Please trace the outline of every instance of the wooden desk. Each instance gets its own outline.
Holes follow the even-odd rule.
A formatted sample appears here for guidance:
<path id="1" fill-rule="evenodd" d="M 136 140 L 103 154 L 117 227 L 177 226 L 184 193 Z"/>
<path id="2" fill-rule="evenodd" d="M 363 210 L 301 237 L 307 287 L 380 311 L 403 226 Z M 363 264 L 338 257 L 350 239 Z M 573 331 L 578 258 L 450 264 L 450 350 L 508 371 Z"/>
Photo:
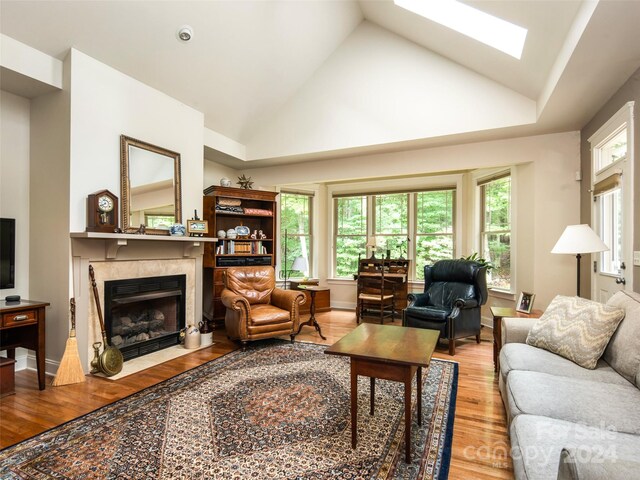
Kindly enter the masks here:
<path id="1" fill-rule="evenodd" d="M 25 300 L 18 302 L 7 302 L 3 300 L 0 303 L 0 314 L 2 319 L 0 326 L 0 350 L 7 350 L 8 358 L 15 359 L 15 348 L 22 347 L 35 351 L 39 389 L 45 390 L 45 308 L 50 303 Z"/>
<path id="2" fill-rule="evenodd" d="M 357 445 L 357 376 L 361 375 L 370 377 L 370 414 L 374 415 L 375 379 L 377 378 L 404 383 L 405 419 L 405 462 L 411 464 L 411 385 L 413 377 L 416 376 L 417 388 L 417 423 L 422 426 L 422 367 L 428 367 L 439 337 L 439 331 L 387 325 L 362 324 L 324 351 L 328 354 L 342 355 L 350 357 L 351 384 L 351 425 L 352 449 Z"/>
<path id="3" fill-rule="evenodd" d="M 543 314 L 542 310 L 532 310 L 529 314 L 515 311 L 515 308 L 505 307 L 498 307 L 492 306 L 490 308 L 493 319 L 493 350 L 494 372 L 499 372 L 499 355 L 502 343 L 501 328 L 502 318 L 508 317 L 531 318 L 538 318 Z"/>
<path id="4" fill-rule="evenodd" d="M 384 270 L 384 278 L 397 284 L 395 288 L 395 307 L 398 312 L 407 307 L 408 283 L 408 274 L 410 266 L 410 260 L 402 259 L 360 259 L 356 279 L 360 276 L 379 277 L 381 268 Z"/>

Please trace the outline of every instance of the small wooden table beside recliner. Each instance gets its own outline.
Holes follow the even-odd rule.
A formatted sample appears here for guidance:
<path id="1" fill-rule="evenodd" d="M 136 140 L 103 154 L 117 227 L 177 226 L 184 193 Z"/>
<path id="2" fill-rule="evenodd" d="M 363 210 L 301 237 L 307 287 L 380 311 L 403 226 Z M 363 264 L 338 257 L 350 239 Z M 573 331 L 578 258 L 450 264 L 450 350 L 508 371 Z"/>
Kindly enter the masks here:
<path id="1" fill-rule="evenodd" d="M 234 267 L 226 269 L 223 279 L 225 287 L 221 294 L 221 300 L 226 308 L 225 323 L 227 334 L 231 339 L 239 340 L 244 347 L 250 341 L 285 335 L 289 335 L 293 341 L 299 325 L 299 308 L 307 299 L 302 291 L 280 289 L 276 287 L 275 273 L 273 266 L 254 266 L 250 267 Z"/>

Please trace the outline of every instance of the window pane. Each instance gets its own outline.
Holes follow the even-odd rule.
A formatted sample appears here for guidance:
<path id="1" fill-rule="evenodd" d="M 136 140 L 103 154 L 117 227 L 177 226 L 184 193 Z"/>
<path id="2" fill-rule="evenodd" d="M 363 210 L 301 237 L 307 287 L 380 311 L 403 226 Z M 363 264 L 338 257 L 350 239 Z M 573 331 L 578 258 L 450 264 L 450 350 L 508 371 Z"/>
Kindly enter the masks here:
<path id="1" fill-rule="evenodd" d="M 336 239 L 336 277 L 350 277 L 358 271 L 358 258 L 365 255 L 366 235 L 360 236 L 338 236 Z"/>
<path id="2" fill-rule="evenodd" d="M 407 219 L 408 194 L 392 194 L 390 195 L 383 195 L 375 196 L 375 234 L 406 234 L 408 226 Z"/>
<path id="3" fill-rule="evenodd" d="M 483 240 L 484 249 L 483 254 L 484 258 L 491 262 L 495 267 L 487 272 L 487 284 L 491 287 L 507 290 L 511 290 L 510 275 L 510 233 L 504 233 L 500 234 L 485 234 Z"/>
<path id="4" fill-rule="evenodd" d="M 311 260 L 311 196 L 307 195 L 282 192 L 280 198 L 281 231 L 280 254 L 280 258 L 282 274 L 286 268 L 288 278 L 299 277 L 313 274 L 310 270 Z M 291 270 L 293 263 L 298 256 L 302 256 L 307 259 L 310 269 L 305 272 Z"/>
<path id="5" fill-rule="evenodd" d="M 442 191 L 422 192 L 417 194 L 417 228 L 416 230 L 418 234 L 435 233 L 453 233 L 453 196 L 455 191 L 449 190 L 447 191 Z"/>
<path id="6" fill-rule="evenodd" d="M 626 156 L 627 152 L 627 131 L 625 128 L 617 134 L 610 140 L 603 145 L 599 150 L 598 161 L 596 168 L 597 171 L 613 163 L 621 158 Z"/>
<path id="7" fill-rule="evenodd" d="M 366 202 L 366 196 L 354 197 L 340 198 L 336 199 L 337 203 L 337 226 L 336 224 L 337 235 L 366 235 L 366 217 L 367 213 Z"/>
<path id="8" fill-rule="evenodd" d="M 310 212 L 311 198 L 307 195 L 284 193 L 281 194 L 281 229 L 283 233 L 286 230 L 290 234 L 310 234 Z"/>
<path id="9" fill-rule="evenodd" d="M 438 260 L 449 259 L 453 258 L 453 235 L 418 235 L 416 243 L 416 278 L 420 280 L 424 280 L 424 265 L 431 265 Z"/>
<path id="10" fill-rule="evenodd" d="M 386 251 L 389 251 L 390 258 L 396 259 L 402 257 L 407 258 L 407 235 L 398 235 L 394 236 L 390 235 L 377 235 L 376 237 L 377 243 L 376 254 L 377 258 L 386 257 Z"/>
<path id="11" fill-rule="evenodd" d="M 510 208 L 511 186 L 511 177 L 507 177 L 488 183 L 482 187 L 484 194 L 484 226 L 483 231 L 488 232 L 510 230 Z"/>
<path id="12" fill-rule="evenodd" d="M 288 235 L 286 238 L 286 257 L 285 254 L 285 237 L 283 236 L 281 244 L 282 252 L 281 250 L 282 267 L 284 271 L 285 266 L 289 277 L 302 277 L 306 275 L 310 275 L 310 269 L 305 272 L 292 270 L 293 263 L 298 256 L 302 256 L 306 258 L 310 268 L 311 261 L 310 260 L 310 241 L 309 236 L 296 236 Z"/>
<path id="13" fill-rule="evenodd" d="M 622 254 L 622 210 L 621 206 L 622 194 L 622 190 L 618 188 L 601 196 L 600 198 L 601 206 L 601 230 L 600 235 L 604 243 L 610 247 L 610 251 L 602 252 L 601 257 L 601 272 L 616 275 L 620 274 L 620 269 Z"/>

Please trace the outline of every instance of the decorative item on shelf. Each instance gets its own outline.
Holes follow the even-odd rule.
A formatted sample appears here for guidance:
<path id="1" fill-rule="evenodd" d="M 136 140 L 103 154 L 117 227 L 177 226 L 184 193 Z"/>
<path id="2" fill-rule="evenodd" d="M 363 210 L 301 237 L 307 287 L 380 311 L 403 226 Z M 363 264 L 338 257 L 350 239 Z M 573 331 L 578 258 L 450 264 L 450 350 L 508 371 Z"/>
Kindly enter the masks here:
<path id="1" fill-rule="evenodd" d="M 235 239 L 237 238 L 237 234 L 235 229 L 233 228 L 231 228 L 227 230 L 226 235 L 228 239 Z"/>
<path id="2" fill-rule="evenodd" d="M 232 183 L 230 179 L 226 177 L 222 177 L 220 180 L 220 185 L 224 187 L 231 187 L 232 185 Z"/>
<path id="3" fill-rule="evenodd" d="M 144 235 L 146 232 L 146 227 L 144 224 L 140 224 L 139 228 L 134 232 L 137 234 L 139 234 Z"/>
<path id="4" fill-rule="evenodd" d="M 87 221 L 86 232 L 100 232 L 109 233 L 113 232 L 115 228 L 118 228 L 118 197 L 107 190 L 101 190 L 88 195 L 87 200 Z"/>
<path id="5" fill-rule="evenodd" d="M 532 309 L 535 296 L 533 293 L 521 292 L 518 301 L 516 305 L 516 311 L 529 314 Z"/>
<path id="6" fill-rule="evenodd" d="M 237 238 L 248 238 L 250 234 L 250 230 L 248 226 L 240 225 L 235 227 L 235 231 L 237 236 Z"/>
<path id="7" fill-rule="evenodd" d="M 171 236 L 185 236 L 186 233 L 186 229 L 184 225 L 179 223 L 171 225 L 169 231 Z"/>
<path id="8" fill-rule="evenodd" d="M 226 231 L 221 229 L 222 230 L 218 230 L 217 235 L 217 237 L 220 239 L 225 239 L 227 234 Z"/>
<path id="9" fill-rule="evenodd" d="M 238 177 L 238 182 L 237 182 L 240 186 L 240 188 L 247 189 L 252 189 L 253 181 L 251 181 L 251 177 L 247 178 L 244 174 L 242 176 Z"/>
<path id="10" fill-rule="evenodd" d="M 587 254 L 607 251 L 610 249 L 586 223 L 579 225 L 568 225 L 550 253 L 559 254 L 575 254 L 577 262 L 577 296 L 580 296 L 580 266 L 581 254 Z"/>
<path id="11" fill-rule="evenodd" d="M 261 239 L 267 239 L 267 237 L 262 230 L 258 230 L 258 238 Z"/>
<path id="12" fill-rule="evenodd" d="M 255 239 L 259 238 L 256 236 L 258 235 L 257 230 L 254 230 L 250 237 L 251 239 Z"/>
<path id="13" fill-rule="evenodd" d="M 118 227 L 116 228 L 115 228 L 113 232 L 117 234 L 121 234 L 124 233 L 122 229 Z"/>
<path id="14" fill-rule="evenodd" d="M 375 236 L 373 236 L 368 238 L 368 240 L 366 244 L 366 248 L 371 248 L 371 255 L 370 259 L 376 259 L 375 255 L 375 251 L 377 246 L 377 240 Z"/>
<path id="15" fill-rule="evenodd" d="M 200 220 L 199 215 L 198 217 L 197 209 L 195 209 L 194 212 L 194 217 L 191 219 L 196 220 Z"/>
<path id="16" fill-rule="evenodd" d="M 187 233 L 192 237 L 201 237 L 208 233 L 208 220 L 187 220 Z"/>

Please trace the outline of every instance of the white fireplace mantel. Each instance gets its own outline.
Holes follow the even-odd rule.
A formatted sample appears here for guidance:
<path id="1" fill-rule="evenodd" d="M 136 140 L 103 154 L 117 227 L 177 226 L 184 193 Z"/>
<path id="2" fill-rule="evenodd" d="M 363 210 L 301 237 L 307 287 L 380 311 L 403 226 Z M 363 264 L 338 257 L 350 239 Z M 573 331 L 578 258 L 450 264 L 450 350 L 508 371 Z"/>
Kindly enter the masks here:
<path id="1" fill-rule="evenodd" d="M 183 257 L 189 257 L 193 248 L 198 247 L 203 243 L 210 243 L 217 242 L 218 238 L 204 237 L 191 237 L 179 236 L 157 235 L 124 234 L 93 232 L 71 232 L 70 238 L 102 240 L 105 244 L 105 257 L 108 259 L 116 259 L 120 248 L 129 244 L 129 241 L 140 242 L 144 242 L 149 241 L 154 242 L 181 242 L 183 245 Z"/>
<path id="2" fill-rule="evenodd" d="M 102 300 L 105 281 L 146 276 L 157 276 L 173 274 L 187 274 L 187 285 L 186 320 L 187 324 L 197 324 L 202 317 L 203 285 L 203 254 L 205 245 L 217 242 L 217 238 L 203 237 L 189 237 L 89 232 L 70 232 L 71 238 L 73 290 L 78 314 L 76 328 L 76 333 L 81 361 L 85 372 L 89 372 L 93 341 L 100 341 L 99 328 L 97 324 L 96 308 L 88 272 L 89 265 L 93 265 L 96 270 L 97 288 Z"/>

